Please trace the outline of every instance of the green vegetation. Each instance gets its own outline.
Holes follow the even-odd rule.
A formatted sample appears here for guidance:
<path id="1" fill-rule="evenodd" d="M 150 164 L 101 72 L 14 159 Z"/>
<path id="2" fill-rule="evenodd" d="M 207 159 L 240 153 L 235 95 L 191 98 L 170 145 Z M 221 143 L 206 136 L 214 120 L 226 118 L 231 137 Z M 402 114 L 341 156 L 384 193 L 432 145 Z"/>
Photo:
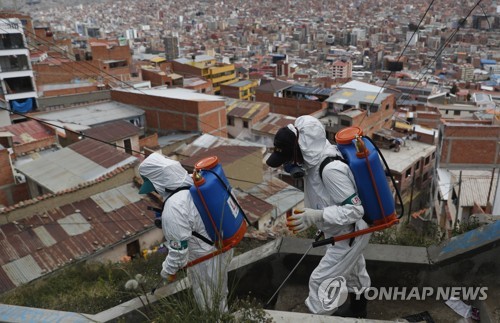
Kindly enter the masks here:
<path id="1" fill-rule="evenodd" d="M 141 273 L 148 284 L 153 285 L 158 281 L 161 263 L 164 259 L 164 254 L 157 253 L 151 256 L 148 260 L 138 259 L 128 263 L 79 263 L 69 266 L 43 278 L 24 285 L 0 296 L 0 303 L 57 310 L 77 312 L 93 314 L 117 305 L 136 296 L 125 289 L 125 284 L 131 277 L 128 273 Z"/>
<path id="2" fill-rule="evenodd" d="M 111 263 L 83 262 L 71 265 L 54 273 L 25 285 L 21 286 L 10 292 L 0 295 L 0 302 L 5 304 L 75 312 L 90 314 L 94 314 L 118 305 L 126 301 L 139 296 L 146 296 L 143 300 L 143 308 L 132 315 L 134 317 L 120 318 L 119 322 L 178 322 L 269 322 L 267 315 L 260 304 L 255 299 L 239 299 L 229 296 L 229 311 L 221 311 L 216 305 L 214 310 L 200 310 L 196 304 L 193 293 L 190 288 L 151 304 L 148 297 L 161 280 L 159 273 L 165 254 L 161 253 L 153 253 L 146 259 L 138 259 L 125 263 Z M 263 243 L 245 240 L 238 247 L 240 253 Z M 178 279 L 184 277 L 183 273 L 179 273 Z"/>
<path id="3" fill-rule="evenodd" d="M 452 231 L 452 236 L 460 235 L 461 234 L 466 233 L 466 232 L 477 228 L 482 225 L 478 221 L 477 217 L 470 217 L 468 220 L 461 223 L 458 220 L 457 226 L 454 227 Z"/>
<path id="4" fill-rule="evenodd" d="M 436 244 L 440 242 L 438 225 L 428 222 L 420 229 L 416 229 L 410 225 L 406 224 L 402 224 L 393 226 L 384 230 L 374 232 L 370 239 L 370 243 L 385 244 L 426 247 Z"/>

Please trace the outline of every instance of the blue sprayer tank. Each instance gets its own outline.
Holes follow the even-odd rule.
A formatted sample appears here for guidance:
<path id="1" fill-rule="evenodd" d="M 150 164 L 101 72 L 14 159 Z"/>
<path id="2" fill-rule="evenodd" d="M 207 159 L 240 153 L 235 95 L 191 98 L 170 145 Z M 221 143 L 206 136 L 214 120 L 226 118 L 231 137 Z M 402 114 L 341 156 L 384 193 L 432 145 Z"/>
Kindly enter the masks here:
<path id="1" fill-rule="evenodd" d="M 235 245 L 242 239 L 246 229 L 243 213 L 231 191 L 231 187 L 216 156 L 211 156 L 198 161 L 195 165 L 195 170 L 193 174 L 194 185 L 190 189 L 194 202 L 200 214 L 209 237 L 216 245 L 226 247 Z"/>
<path id="2" fill-rule="evenodd" d="M 349 165 L 354 176 L 361 201 L 364 208 L 364 220 L 371 225 L 378 225 L 396 220 L 395 203 L 381 161 L 376 149 L 370 141 L 362 136 L 362 130 L 358 127 L 349 127 L 343 129 L 337 133 L 335 137 L 338 148 Z"/>

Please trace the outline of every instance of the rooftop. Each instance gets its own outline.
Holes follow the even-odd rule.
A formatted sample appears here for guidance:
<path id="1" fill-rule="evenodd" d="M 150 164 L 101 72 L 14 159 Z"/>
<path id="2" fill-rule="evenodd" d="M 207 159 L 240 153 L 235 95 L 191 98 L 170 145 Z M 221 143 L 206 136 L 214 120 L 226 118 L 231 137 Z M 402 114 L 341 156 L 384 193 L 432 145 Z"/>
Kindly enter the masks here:
<path id="1" fill-rule="evenodd" d="M 121 166 L 135 162 L 137 158 L 120 151 L 110 145 L 101 143 L 91 139 L 84 139 L 67 147 L 24 164 L 17 166 L 17 170 L 43 187 L 54 193 L 75 187 L 83 183 L 94 180 Z"/>
<path id="2" fill-rule="evenodd" d="M 407 169 L 415 163 L 415 161 L 420 159 L 429 155 L 436 150 L 436 146 L 427 144 L 412 140 L 405 140 L 404 144 L 400 148 L 399 153 L 389 149 L 380 149 L 389 166 L 391 170 L 401 173 Z"/>
<path id="3" fill-rule="evenodd" d="M 114 89 L 117 91 L 133 93 L 138 94 L 148 95 L 152 97 L 162 97 L 171 99 L 175 99 L 189 101 L 195 101 L 199 102 L 210 101 L 224 101 L 224 97 L 199 93 L 194 90 L 179 88 L 171 88 L 167 89 L 143 89 L 139 90 L 135 89 Z"/>

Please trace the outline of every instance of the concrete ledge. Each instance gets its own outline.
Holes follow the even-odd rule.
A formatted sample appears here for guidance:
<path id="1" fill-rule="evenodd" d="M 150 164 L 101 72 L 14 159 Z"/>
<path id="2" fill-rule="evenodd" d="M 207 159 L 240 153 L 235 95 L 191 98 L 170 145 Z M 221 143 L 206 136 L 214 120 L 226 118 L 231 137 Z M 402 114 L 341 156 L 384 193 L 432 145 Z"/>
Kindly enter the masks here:
<path id="1" fill-rule="evenodd" d="M 0 322 L 7 322 L 23 323 L 30 322 L 65 322 L 80 323 L 93 322 L 91 315 L 51 310 L 19 306 L 2 304 L 0 306 Z"/>
<path id="2" fill-rule="evenodd" d="M 264 311 L 272 318 L 273 322 L 279 323 L 284 322 L 284 323 L 293 322 L 309 323 L 307 322 L 316 323 L 351 323 L 355 322 L 360 323 L 374 323 L 393 322 L 395 321 L 378 320 L 364 319 L 346 318 L 334 316 L 328 316 L 300 313 L 269 310 Z"/>
<path id="3" fill-rule="evenodd" d="M 393 262 L 398 263 L 429 264 L 430 262 L 428 255 L 427 248 L 423 247 L 406 246 L 373 244 L 369 244 L 363 253 L 366 260 L 378 261 Z"/>
<path id="4" fill-rule="evenodd" d="M 492 244 L 500 240 L 500 221 L 496 221 L 489 224 L 467 232 L 461 235 L 452 238 L 448 241 L 440 245 L 429 247 L 429 256 L 432 263 L 437 263 L 449 260 L 455 257 L 468 254 L 478 249 Z"/>

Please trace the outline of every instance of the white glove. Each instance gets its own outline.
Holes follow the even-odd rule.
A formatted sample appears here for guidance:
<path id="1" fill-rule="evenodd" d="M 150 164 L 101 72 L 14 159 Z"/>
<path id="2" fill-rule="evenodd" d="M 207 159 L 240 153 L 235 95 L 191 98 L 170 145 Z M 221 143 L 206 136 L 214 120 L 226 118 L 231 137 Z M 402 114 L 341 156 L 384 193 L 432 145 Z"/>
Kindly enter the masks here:
<path id="1" fill-rule="evenodd" d="M 314 224 L 317 224 L 323 221 L 323 210 L 319 210 L 307 208 L 305 208 L 303 212 L 299 213 L 295 210 L 293 215 L 287 218 L 287 224 L 288 228 L 294 232 L 301 232 L 305 230 Z"/>

